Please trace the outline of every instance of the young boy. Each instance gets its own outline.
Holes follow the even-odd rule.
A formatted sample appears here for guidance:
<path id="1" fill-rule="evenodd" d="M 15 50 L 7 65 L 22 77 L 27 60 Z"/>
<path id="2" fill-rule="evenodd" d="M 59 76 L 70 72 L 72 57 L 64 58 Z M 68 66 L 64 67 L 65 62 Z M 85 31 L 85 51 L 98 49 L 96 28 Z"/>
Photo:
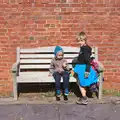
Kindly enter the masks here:
<path id="1" fill-rule="evenodd" d="M 61 95 L 61 89 L 60 91 L 61 87 L 60 85 L 61 77 L 63 77 L 63 81 L 64 95 L 67 96 L 68 96 L 69 92 L 69 74 L 68 70 L 69 72 L 69 67 L 66 60 L 64 58 L 64 54 L 63 50 L 60 46 L 56 46 L 54 52 L 54 56 L 55 56 L 51 61 L 49 72 L 50 70 L 50 72 L 53 76 L 55 80 L 56 94 L 57 97 L 60 97 Z"/>

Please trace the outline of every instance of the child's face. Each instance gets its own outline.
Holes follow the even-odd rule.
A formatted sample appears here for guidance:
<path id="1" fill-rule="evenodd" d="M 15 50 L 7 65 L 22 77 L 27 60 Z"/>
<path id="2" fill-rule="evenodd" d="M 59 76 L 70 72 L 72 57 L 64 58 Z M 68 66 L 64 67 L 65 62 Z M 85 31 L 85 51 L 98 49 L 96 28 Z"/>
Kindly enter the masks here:
<path id="1" fill-rule="evenodd" d="M 56 57 L 59 59 L 62 59 L 63 57 L 63 52 L 58 52 Z"/>
<path id="2" fill-rule="evenodd" d="M 80 45 L 81 46 L 85 45 L 85 41 L 83 40 L 78 40 L 80 39 L 77 40 Z"/>

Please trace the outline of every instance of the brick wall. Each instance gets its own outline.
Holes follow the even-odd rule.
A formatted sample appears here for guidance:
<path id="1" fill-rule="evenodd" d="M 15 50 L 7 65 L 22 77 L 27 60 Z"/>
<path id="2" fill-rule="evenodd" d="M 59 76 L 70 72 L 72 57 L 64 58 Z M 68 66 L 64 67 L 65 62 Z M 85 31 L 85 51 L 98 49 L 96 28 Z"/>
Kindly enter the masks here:
<path id="1" fill-rule="evenodd" d="M 105 80 L 104 87 L 112 89 L 120 89 L 120 30 L 120 0 L 0 0 L 0 93 L 10 93 L 12 90 L 12 83 L 11 68 L 12 64 L 16 61 L 16 47 L 19 46 L 23 48 L 26 47 L 35 47 L 57 45 L 61 45 L 78 46 L 78 45 L 75 39 L 77 33 L 81 31 L 85 31 L 88 36 L 88 41 L 91 46 L 98 46 L 99 50 L 99 60 L 104 64 L 106 69 L 105 74 Z"/>

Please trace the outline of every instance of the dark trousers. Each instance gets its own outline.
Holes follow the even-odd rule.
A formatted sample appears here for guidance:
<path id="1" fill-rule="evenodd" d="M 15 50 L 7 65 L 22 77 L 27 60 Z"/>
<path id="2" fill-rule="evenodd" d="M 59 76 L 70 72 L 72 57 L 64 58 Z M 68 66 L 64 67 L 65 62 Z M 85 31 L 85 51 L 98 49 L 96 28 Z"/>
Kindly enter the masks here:
<path id="1" fill-rule="evenodd" d="M 69 73 L 65 71 L 61 73 L 57 72 L 54 73 L 53 76 L 55 80 L 55 84 L 56 90 L 60 90 L 61 86 L 60 80 L 61 82 L 61 77 L 63 77 L 63 87 L 64 89 L 68 89 L 69 87 Z"/>

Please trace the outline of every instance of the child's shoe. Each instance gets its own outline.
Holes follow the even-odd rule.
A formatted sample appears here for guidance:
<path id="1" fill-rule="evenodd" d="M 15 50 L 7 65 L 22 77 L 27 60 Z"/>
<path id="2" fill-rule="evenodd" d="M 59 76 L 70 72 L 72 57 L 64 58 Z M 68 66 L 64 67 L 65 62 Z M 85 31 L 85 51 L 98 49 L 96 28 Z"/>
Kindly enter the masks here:
<path id="1" fill-rule="evenodd" d="M 87 105 L 88 103 L 88 98 L 86 97 L 82 97 L 84 98 L 80 98 L 77 102 L 76 100 L 76 103 L 82 105 Z"/>
<path id="2" fill-rule="evenodd" d="M 66 96 L 70 95 L 69 94 L 69 93 L 68 89 L 65 89 L 64 94 Z"/>
<path id="3" fill-rule="evenodd" d="M 56 90 L 56 96 L 59 97 L 61 96 L 61 91 L 60 90 Z"/>

